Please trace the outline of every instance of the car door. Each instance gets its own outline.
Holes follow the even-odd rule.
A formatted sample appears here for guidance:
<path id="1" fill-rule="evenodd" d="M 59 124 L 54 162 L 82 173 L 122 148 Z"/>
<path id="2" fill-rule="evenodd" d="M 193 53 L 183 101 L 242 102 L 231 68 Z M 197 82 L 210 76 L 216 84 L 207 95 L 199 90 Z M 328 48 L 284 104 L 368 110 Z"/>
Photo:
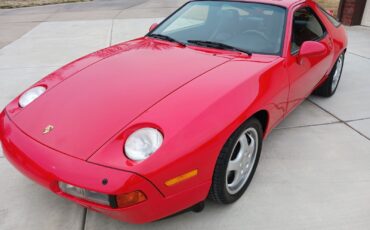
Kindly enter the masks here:
<path id="1" fill-rule="evenodd" d="M 295 8 L 292 14 L 290 14 L 292 27 L 291 32 L 289 50 L 287 57 L 287 72 L 290 83 L 290 90 L 288 100 L 288 106 L 287 111 L 290 111 L 302 102 L 314 89 L 320 81 L 328 72 L 333 54 L 333 42 L 323 24 L 311 6 L 307 5 L 302 5 Z M 305 41 L 316 41 L 321 43 L 327 48 L 327 52 L 325 54 L 317 56 L 317 55 L 301 58 L 299 55 L 300 48 Z"/>

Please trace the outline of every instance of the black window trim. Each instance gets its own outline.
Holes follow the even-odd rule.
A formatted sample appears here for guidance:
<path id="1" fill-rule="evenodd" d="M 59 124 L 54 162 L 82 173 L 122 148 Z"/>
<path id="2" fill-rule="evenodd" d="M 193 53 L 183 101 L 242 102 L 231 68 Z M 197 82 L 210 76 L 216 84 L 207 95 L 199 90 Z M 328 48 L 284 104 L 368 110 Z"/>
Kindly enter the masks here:
<path id="1" fill-rule="evenodd" d="M 309 8 L 324 30 L 323 35 L 319 38 L 311 41 L 321 42 L 328 34 L 328 33 L 327 29 L 321 19 L 312 7 L 308 5 L 302 5 L 295 9 L 292 15 L 293 15 L 292 23 L 292 27 L 293 27 L 294 19 L 294 13 L 299 10 L 305 8 Z M 293 38 L 293 29 L 290 31 L 292 31 L 291 33 L 289 45 L 290 45 L 290 51 L 291 56 L 297 56 L 300 50 L 300 48 L 295 51 L 292 52 L 291 47 L 292 42 Z"/>

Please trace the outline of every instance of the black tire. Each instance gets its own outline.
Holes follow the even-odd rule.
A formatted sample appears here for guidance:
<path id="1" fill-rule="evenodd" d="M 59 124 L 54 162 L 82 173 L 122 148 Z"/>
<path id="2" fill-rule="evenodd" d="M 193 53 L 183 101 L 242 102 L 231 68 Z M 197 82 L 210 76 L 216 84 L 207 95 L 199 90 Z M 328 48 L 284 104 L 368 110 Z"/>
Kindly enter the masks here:
<path id="1" fill-rule="evenodd" d="M 248 187 L 253 177 L 257 167 L 262 147 L 262 139 L 263 131 L 262 126 L 258 119 L 254 118 L 251 118 L 241 125 L 231 136 L 227 141 L 220 153 L 214 170 L 213 179 L 210 191 L 208 196 L 210 199 L 222 204 L 229 204 L 234 202 L 241 197 Z M 249 134 L 244 132 L 248 131 L 252 131 L 252 129 L 255 130 L 257 135 L 255 135 L 258 140 L 257 144 L 254 151 L 255 155 L 254 161 L 249 172 L 246 180 L 240 189 L 240 190 L 233 194 L 229 192 L 229 188 L 228 183 L 229 178 L 226 178 L 229 162 L 230 161 L 231 163 L 233 155 L 236 150 L 237 145 L 240 144 L 240 139 L 244 133 L 247 138 Z M 238 152 L 241 152 L 240 147 Z M 249 158 L 251 154 L 248 153 Z"/>
<path id="2" fill-rule="evenodd" d="M 338 87 L 340 79 L 342 74 L 345 55 L 343 52 L 338 58 L 335 65 L 334 66 L 325 82 L 323 82 L 321 86 L 316 89 L 313 93 L 315 95 L 317 95 L 323 97 L 330 97 L 335 94 L 336 91 Z M 335 82 L 335 87 L 333 87 L 335 73 L 339 64 L 343 65 L 342 66 L 339 72 L 339 77 L 336 83 Z M 342 63 L 338 63 L 341 61 L 342 61 Z"/>

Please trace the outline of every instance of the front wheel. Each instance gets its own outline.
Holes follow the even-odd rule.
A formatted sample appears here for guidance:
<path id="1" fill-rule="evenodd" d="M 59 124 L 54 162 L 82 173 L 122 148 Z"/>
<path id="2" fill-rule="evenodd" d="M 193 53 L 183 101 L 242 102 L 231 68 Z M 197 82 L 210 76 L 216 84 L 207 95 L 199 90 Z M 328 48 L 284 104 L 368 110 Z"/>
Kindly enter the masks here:
<path id="1" fill-rule="evenodd" d="M 324 97 L 328 97 L 332 96 L 336 92 L 339 82 L 341 78 L 344 62 L 344 53 L 342 53 L 337 60 L 337 61 L 329 75 L 326 81 L 318 88 L 314 91 L 314 94 L 320 96 Z"/>
<path id="2" fill-rule="evenodd" d="M 255 118 L 250 118 L 233 133 L 224 146 L 218 158 L 214 172 L 213 179 L 209 195 L 210 198 L 218 203 L 227 204 L 233 203 L 241 197 L 249 185 L 252 179 L 258 164 L 259 159 L 262 147 L 262 134 L 263 132 L 261 123 Z"/>

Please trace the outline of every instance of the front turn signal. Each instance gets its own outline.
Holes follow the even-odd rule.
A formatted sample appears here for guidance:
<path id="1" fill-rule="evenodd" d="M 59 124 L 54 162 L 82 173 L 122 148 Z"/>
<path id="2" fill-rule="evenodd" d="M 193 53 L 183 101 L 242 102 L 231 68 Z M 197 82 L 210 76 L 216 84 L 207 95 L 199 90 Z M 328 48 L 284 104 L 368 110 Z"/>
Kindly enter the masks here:
<path id="1" fill-rule="evenodd" d="M 128 193 L 119 195 L 116 196 L 116 201 L 118 208 L 122 208 L 134 205 L 142 202 L 146 200 L 147 199 L 144 193 L 140 191 L 136 191 Z"/>

